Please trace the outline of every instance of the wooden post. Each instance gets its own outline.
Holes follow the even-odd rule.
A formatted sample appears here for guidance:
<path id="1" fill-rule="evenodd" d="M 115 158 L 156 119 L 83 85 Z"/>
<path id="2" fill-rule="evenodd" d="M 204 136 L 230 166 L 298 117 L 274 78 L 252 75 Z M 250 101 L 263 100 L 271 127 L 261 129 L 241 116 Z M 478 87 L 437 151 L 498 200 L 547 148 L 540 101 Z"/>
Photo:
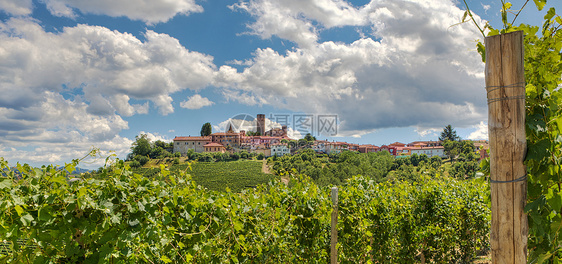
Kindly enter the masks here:
<path id="1" fill-rule="evenodd" d="M 338 188 L 336 187 L 332 187 L 331 190 L 331 197 L 333 205 L 333 210 L 331 216 L 331 247 L 330 254 L 331 264 L 337 264 L 337 232 L 338 210 Z"/>
<path id="2" fill-rule="evenodd" d="M 485 76 L 489 113 L 488 122 L 490 150 L 490 176 L 492 211 L 491 246 L 492 250 L 492 263 L 508 263 L 525 264 L 527 260 L 527 237 L 528 233 L 527 218 L 523 210 L 526 202 L 527 184 L 525 167 L 523 163 L 526 150 L 525 121 L 525 89 L 523 35 L 522 31 L 509 33 L 485 38 L 486 54 Z"/>

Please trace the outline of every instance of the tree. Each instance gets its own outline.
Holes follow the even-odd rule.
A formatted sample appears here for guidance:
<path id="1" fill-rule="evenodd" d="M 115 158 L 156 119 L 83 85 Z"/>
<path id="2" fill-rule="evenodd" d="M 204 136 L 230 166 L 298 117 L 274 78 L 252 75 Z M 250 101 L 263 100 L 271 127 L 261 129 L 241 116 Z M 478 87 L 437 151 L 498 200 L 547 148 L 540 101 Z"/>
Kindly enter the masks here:
<path id="1" fill-rule="evenodd" d="M 460 139 L 460 138 L 450 124 L 443 129 L 443 131 L 439 137 L 439 140 L 443 142 L 448 141 L 459 141 Z"/>
<path id="2" fill-rule="evenodd" d="M 246 136 L 260 136 L 260 133 L 256 131 L 257 132 L 251 131 L 246 131 Z"/>
<path id="3" fill-rule="evenodd" d="M 132 156 L 138 156 L 136 155 L 144 156 L 149 155 L 152 150 L 152 148 L 150 142 L 147 135 L 145 134 L 141 134 L 135 137 L 135 139 L 136 139 L 131 148 L 132 152 Z"/>
<path id="4" fill-rule="evenodd" d="M 307 133 L 305 137 L 304 138 L 304 139 L 309 142 L 313 142 L 317 139 L 315 137 L 310 134 L 312 133 Z"/>
<path id="5" fill-rule="evenodd" d="M 154 148 L 161 147 L 162 149 L 166 149 L 168 146 L 169 145 L 165 142 L 160 140 L 158 140 L 154 142 Z"/>
<path id="6" fill-rule="evenodd" d="M 201 133 L 200 131 L 201 136 L 208 136 L 212 134 L 212 127 L 210 123 L 208 122 L 204 124 L 203 125 L 201 129 Z"/>
<path id="7" fill-rule="evenodd" d="M 456 141 L 447 140 L 443 143 L 445 155 L 446 154 L 451 160 L 452 163 L 454 157 L 461 153 L 461 146 L 460 142 Z"/>
<path id="8" fill-rule="evenodd" d="M 467 140 L 462 142 L 461 150 L 461 154 L 462 153 L 466 155 L 469 155 L 470 153 L 474 153 L 475 150 L 474 143 L 473 141 L 469 141 Z"/>
<path id="9" fill-rule="evenodd" d="M 159 158 L 159 156 L 163 155 L 165 150 L 161 147 L 157 147 L 155 146 L 152 150 L 149 155 L 150 157 L 150 158 L 154 159 Z"/>

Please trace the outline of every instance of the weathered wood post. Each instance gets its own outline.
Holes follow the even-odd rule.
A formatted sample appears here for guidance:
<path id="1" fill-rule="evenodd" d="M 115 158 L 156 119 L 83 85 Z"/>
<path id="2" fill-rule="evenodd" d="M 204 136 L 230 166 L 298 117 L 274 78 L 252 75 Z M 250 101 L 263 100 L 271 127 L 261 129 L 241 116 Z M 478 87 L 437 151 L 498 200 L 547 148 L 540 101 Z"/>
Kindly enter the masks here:
<path id="1" fill-rule="evenodd" d="M 527 238 L 528 232 L 527 217 L 523 211 L 526 201 L 527 185 L 526 170 L 523 163 L 526 150 L 525 121 L 525 89 L 523 35 L 522 31 L 509 33 L 485 38 L 486 54 L 485 76 L 489 113 L 488 122 L 490 150 L 490 174 L 492 218 L 491 240 L 492 258 L 492 263 L 515 263 L 525 264 L 527 259 Z"/>
<path id="2" fill-rule="evenodd" d="M 337 264 L 337 232 L 338 210 L 338 188 L 336 187 L 332 187 L 331 190 L 331 196 L 333 207 L 332 213 L 331 216 L 331 243 L 330 254 L 331 264 Z"/>

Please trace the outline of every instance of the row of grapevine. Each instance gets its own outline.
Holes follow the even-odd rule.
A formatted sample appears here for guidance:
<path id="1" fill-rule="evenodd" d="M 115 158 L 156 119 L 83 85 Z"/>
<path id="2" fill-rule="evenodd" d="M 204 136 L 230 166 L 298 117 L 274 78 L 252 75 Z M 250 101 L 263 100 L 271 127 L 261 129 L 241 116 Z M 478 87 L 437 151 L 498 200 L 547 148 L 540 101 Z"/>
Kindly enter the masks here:
<path id="1" fill-rule="evenodd" d="M 189 175 L 182 173 L 172 173 L 163 166 L 161 172 L 149 178 L 132 173 L 121 160 L 95 178 L 69 181 L 64 171 L 57 171 L 52 167 L 34 169 L 27 166 L 18 166 L 17 171 L 9 169 L 6 162 L 0 158 L 4 175 L 0 179 L 0 262 L 5 263 L 249 263 L 327 263 L 329 258 L 331 201 L 328 188 L 319 188 L 307 177 L 294 178 L 289 186 L 276 181 L 237 193 L 210 191 L 196 186 Z M 427 180 L 418 184 L 394 183 L 381 184 L 356 176 L 341 188 L 339 235 L 339 259 L 341 263 L 377 262 L 382 263 L 409 263 L 413 261 L 440 262 L 455 260 L 471 259 L 478 247 L 484 246 L 489 227 L 489 213 L 485 200 L 488 194 L 480 183 L 464 181 Z"/>
<path id="2" fill-rule="evenodd" d="M 415 263 L 423 260 L 427 263 L 469 263 L 479 251 L 484 253 L 489 248 L 488 239 L 490 224 L 489 193 L 487 184 L 483 184 L 480 180 L 466 181 L 430 179 L 425 177 L 411 184 L 400 183 L 392 185 L 388 182 L 379 183 L 360 177 L 356 177 L 349 180 L 340 193 L 339 212 L 341 216 L 340 237 L 342 258 L 353 263 L 365 263 L 369 261 L 379 263 Z"/>

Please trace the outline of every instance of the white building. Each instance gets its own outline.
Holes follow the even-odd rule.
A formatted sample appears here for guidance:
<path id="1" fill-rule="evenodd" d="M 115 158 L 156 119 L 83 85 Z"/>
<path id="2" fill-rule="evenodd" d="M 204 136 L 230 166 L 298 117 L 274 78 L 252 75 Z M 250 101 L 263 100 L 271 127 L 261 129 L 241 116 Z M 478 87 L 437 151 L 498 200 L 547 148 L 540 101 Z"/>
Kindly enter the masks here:
<path id="1" fill-rule="evenodd" d="M 444 152 L 444 147 L 442 146 L 435 146 L 433 147 L 416 147 L 410 148 L 411 154 L 417 154 L 418 156 L 422 154 L 426 154 L 429 157 L 438 156 L 442 158 L 443 158 L 447 157 L 445 153 Z"/>
<path id="2" fill-rule="evenodd" d="M 290 150 L 286 144 L 274 144 L 272 145 L 271 146 L 271 156 L 273 156 L 277 155 L 278 156 L 282 156 L 286 154 L 290 154 Z"/>

